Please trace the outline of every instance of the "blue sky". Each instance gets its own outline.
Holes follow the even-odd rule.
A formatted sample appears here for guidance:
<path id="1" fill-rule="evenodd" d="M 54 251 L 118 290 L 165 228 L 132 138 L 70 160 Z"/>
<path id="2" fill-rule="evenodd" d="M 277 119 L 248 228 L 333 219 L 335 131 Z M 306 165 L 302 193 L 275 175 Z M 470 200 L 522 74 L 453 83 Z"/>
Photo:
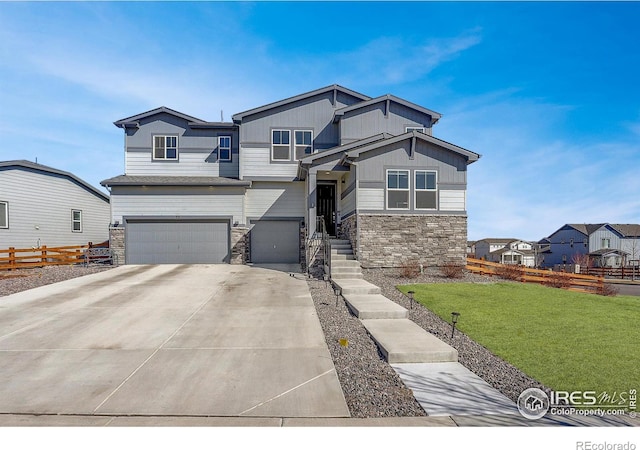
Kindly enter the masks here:
<path id="1" fill-rule="evenodd" d="M 123 134 L 112 122 L 163 105 L 205 120 L 229 119 L 234 113 L 335 83 L 371 96 L 390 93 L 444 114 L 433 135 L 484 155 L 468 169 L 469 240 L 500 236 L 540 240 L 566 223 L 640 223 L 640 215 L 640 33 L 640 3 L 556 2 L 373 2 L 224 3 L 78 2 L 0 2 L 0 132 L 3 138 L 0 160 L 27 159 L 72 172 L 92 184 L 124 172 Z"/>

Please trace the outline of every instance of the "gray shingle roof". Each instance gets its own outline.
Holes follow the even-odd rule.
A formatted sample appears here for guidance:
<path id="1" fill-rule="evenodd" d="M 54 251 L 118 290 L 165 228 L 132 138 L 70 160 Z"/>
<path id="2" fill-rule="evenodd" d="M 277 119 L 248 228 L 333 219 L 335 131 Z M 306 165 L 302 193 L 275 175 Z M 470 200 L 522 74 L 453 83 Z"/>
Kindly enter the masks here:
<path id="1" fill-rule="evenodd" d="M 133 176 L 121 175 L 109 179 L 103 180 L 100 185 L 107 186 L 203 186 L 228 186 L 247 187 L 251 186 L 251 182 L 231 178 L 217 177 L 191 176 Z"/>
<path id="2" fill-rule="evenodd" d="M 76 176 L 68 172 L 25 160 L 11 160 L 7 161 L 0 161 L 0 170 L 8 170 L 13 168 L 22 169 L 60 176 L 67 178 L 74 183 L 83 188 L 107 202 L 109 202 L 109 196 Z"/>

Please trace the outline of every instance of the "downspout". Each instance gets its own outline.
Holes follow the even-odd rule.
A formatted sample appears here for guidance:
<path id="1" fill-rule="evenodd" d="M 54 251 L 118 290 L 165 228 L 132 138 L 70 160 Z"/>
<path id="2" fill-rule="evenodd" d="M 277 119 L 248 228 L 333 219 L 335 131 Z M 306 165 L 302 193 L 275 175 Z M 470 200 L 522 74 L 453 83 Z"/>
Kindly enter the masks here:
<path id="1" fill-rule="evenodd" d="M 359 216 L 358 193 L 359 189 L 358 170 L 358 163 L 354 161 L 346 159 L 345 157 L 345 161 L 349 161 L 347 162 L 355 167 L 355 186 L 354 190 L 355 202 L 356 231 L 356 248 L 352 249 L 354 250 L 355 259 L 359 261 L 360 246 L 360 220 Z"/>

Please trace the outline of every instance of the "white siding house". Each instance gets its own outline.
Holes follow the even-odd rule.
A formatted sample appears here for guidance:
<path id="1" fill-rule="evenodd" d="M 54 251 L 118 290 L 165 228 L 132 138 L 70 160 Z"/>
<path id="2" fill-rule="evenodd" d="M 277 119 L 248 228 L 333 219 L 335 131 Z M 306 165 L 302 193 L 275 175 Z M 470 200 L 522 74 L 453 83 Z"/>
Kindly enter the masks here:
<path id="1" fill-rule="evenodd" d="M 30 248 L 45 245 L 49 247 L 103 242 L 109 239 L 110 209 L 109 196 L 69 173 L 26 160 L 0 162 L 0 248 Z"/>

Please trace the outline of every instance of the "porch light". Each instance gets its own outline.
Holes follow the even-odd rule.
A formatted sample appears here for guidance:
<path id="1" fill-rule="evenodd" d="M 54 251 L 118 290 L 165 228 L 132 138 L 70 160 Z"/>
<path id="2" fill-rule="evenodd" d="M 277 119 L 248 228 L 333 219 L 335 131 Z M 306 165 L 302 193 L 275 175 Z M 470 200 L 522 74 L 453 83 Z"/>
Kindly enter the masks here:
<path id="1" fill-rule="evenodd" d="M 413 304 L 415 291 L 408 291 L 408 295 L 410 300 L 410 309 L 414 308 L 413 307 Z"/>
<path id="2" fill-rule="evenodd" d="M 453 312 L 451 313 L 452 317 L 452 331 L 451 338 L 453 338 L 456 325 L 457 324 L 460 313 L 456 312 Z"/>
<path id="3" fill-rule="evenodd" d="M 339 286 L 334 286 L 334 292 L 336 296 L 336 308 L 338 305 L 338 301 L 341 294 L 341 288 L 337 287 Z"/>

